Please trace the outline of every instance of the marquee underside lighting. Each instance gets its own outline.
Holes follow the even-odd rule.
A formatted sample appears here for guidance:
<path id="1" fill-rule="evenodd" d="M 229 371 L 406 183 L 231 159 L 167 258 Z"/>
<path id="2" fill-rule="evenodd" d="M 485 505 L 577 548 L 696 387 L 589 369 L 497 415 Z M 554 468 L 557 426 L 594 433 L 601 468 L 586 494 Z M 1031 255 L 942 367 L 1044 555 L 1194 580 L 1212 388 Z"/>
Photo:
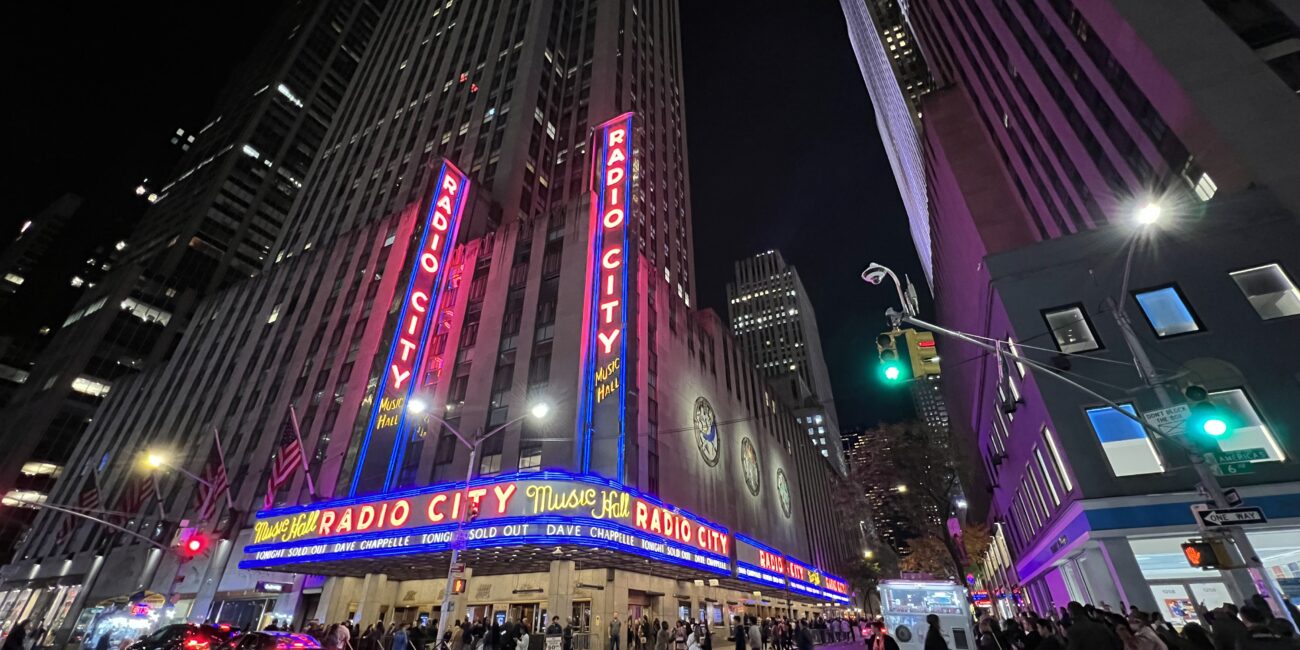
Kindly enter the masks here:
<path id="1" fill-rule="evenodd" d="M 814 600 L 847 602 L 848 590 L 844 582 L 750 538 L 730 533 L 726 528 L 603 477 L 550 470 L 477 479 L 468 483 L 451 483 L 261 512 L 254 527 L 253 543 L 245 546 L 240 569 L 271 569 L 319 573 L 351 574 L 342 563 L 384 560 L 409 563 L 411 557 L 449 552 L 456 544 L 466 550 L 531 547 L 605 550 L 685 569 L 703 576 L 718 576 L 790 592 Z M 457 531 L 456 521 L 470 507 L 478 507 L 479 518 Z"/>

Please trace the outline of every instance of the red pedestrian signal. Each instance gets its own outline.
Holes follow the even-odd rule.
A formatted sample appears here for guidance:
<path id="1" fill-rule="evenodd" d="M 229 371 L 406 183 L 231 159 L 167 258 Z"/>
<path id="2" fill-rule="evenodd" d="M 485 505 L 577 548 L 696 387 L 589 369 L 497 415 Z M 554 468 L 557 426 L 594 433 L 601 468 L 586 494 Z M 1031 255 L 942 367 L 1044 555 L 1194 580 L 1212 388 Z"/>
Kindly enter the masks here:
<path id="1" fill-rule="evenodd" d="M 452 586 L 452 594 L 461 594 L 465 592 L 467 581 L 465 578 L 454 578 Z"/>
<path id="2" fill-rule="evenodd" d="M 1229 568 L 1230 556 L 1222 540 L 1214 539 L 1193 539 L 1181 545 L 1184 556 L 1191 567 L 1205 569 Z"/>
<path id="3" fill-rule="evenodd" d="M 206 536 L 200 533 L 195 533 L 181 541 L 180 547 L 180 553 L 183 558 L 190 559 L 196 557 L 206 551 L 209 545 L 209 541 Z"/>
<path id="4" fill-rule="evenodd" d="M 480 507 L 478 503 L 472 503 L 468 511 L 467 521 L 472 522 L 476 521 L 480 513 Z"/>

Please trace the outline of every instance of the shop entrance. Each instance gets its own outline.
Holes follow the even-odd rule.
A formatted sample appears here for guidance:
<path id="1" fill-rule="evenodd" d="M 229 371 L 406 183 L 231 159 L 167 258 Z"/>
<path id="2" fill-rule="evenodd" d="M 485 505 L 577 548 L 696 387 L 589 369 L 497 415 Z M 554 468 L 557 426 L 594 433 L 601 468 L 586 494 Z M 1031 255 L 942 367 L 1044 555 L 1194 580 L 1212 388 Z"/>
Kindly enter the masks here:
<path id="1" fill-rule="evenodd" d="M 545 619 L 547 611 L 542 603 L 514 603 L 509 606 L 509 619 L 518 622 L 527 624 L 531 632 L 535 634 L 545 628 Z"/>
<path id="2" fill-rule="evenodd" d="M 271 609 L 272 601 L 268 599 L 242 599 L 238 600 L 219 600 L 214 603 L 211 610 L 213 623 L 226 623 L 244 630 L 259 630 L 266 626 L 263 621 L 264 614 Z"/>

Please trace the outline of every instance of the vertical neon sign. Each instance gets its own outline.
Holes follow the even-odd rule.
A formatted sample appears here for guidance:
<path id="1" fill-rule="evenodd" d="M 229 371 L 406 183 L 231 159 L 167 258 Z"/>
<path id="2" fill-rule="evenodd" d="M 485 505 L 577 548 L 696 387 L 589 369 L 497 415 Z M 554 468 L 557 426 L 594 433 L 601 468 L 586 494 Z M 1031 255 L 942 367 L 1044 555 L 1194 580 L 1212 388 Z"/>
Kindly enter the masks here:
<path id="1" fill-rule="evenodd" d="M 349 494 L 355 496 L 359 490 L 392 489 L 406 449 L 402 435 L 408 428 L 406 406 L 422 375 L 425 346 L 440 305 L 450 254 L 456 240 L 469 185 L 468 178 L 450 162 L 444 161 L 437 179 L 418 245 L 412 255 L 410 275 L 385 365 L 374 400 L 374 404 L 361 447 Z"/>
<path id="2" fill-rule="evenodd" d="M 588 298 L 584 315 L 585 335 L 582 346 L 582 402 L 578 417 L 578 439 L 583 473 L 592 471 L 593 457 L 600 471 L 615 474 L 618 481 L 624 480 L 625 418 L 627 375 L 627 329 L 629 317 L 629 272 L 633 259 L 629 246 L 628 222 L 632 216 L 632 155 L 633 113 L 626 113 L 596 127 L 590 181 L 592 211 L 589 225 Z M 602 442 L 593 453 L 593 442 Z"/>

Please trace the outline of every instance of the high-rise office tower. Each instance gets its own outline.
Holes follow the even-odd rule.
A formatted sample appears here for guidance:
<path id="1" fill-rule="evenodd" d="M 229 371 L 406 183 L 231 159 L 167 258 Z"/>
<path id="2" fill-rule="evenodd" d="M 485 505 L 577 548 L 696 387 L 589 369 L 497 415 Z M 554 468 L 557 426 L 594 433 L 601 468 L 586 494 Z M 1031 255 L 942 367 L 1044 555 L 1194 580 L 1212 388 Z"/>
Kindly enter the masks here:
<path id="1" fill-rule="evenodd" d="M 261 272 L 279 233 L 373 31 L 381 2 L 341 0 L 292 6 L 276 19 L 222 92 L 210 119 L 181 158 L 169 183 L 145 193 L 153 203 L 118 255 L 120 259 L 110 275 L 84 294 L 38 359 L 25 386 L 17 392 L 3 415 L 7 425 L 2 438 L 8 452 L 0 463 L 0 490 L 10 490 L 24 463 L 37 462 L 62 467 L 88 427 L 94 410 L 110 392 L 142 369 L 155 366 L 168 357 L 187 328 L 194 305 L 205 296 Z"/>
<path id="2" fill-rule="evenodd" d="M 51 500 L 68 503 L 94 481 L 113 504 L 134 493 L 133 465 L 149 449 L 159 456 L 162 503 L 135 502 L 128 528 L 148 534 L 182 518 L 216 539 L 209 555 L 181 565 L 132 541 L 95 560 L 96 528 L 87 524 L 60 538 L 60 516 L 45 515 L 6 572 L 27 586 L 65 569 L 42 558 L 72 556 L 61 585 L 80 584 L 90 603 L 105 597 L 100 575 L 129 575 L 130 589 L 172 589 L 180 615 L 262 627 L 271 617 L 415 621 L 422 615 L 507 616 L 541 627 L 543 614 L 573 616 L 581 632 L 600 633 L 609 615 L 690 616 L 724 624 L 724 606 L 763 589 L 789 590 L 796 612 L 847 599 L 847 585 L 830 574 L 848 551 L 832 514 L 831 469 L 713 312 L 695 310 L 676 2 L 406 2 L 388 4 L 263 273 L 202 301 L 171 359 L 110 394 Z M 193 504 L 197 485 L 170 465 L 200 475 L 220 435 L 234 511 L 221 502 L 206 522 Z M 458 574 L 446 580 L 454 549 Z"/>
<path id="3" fill-rule="evenodd" d="M 833 396 L 814 311 L 806 289 L 795 267 L 786 263 L 779 251 L 769 250 L 735 262 L 734 280 L 728 284 L 728 312 L 733 333 L 754 365 L 768 378 L 774 390 L 796 410 L 800 423 L 821 452 L 842 472 L 845 466 Z"/>
<path id="4" fill-rule="evenodd" d="M 931 246 L 937 323 L 999 342 L 1004 354 L 989 354 L 957 341 L 942 341 L 946 395 L 954 433 L 977 445 L 991 489 L 990 515 L 1015 562 L 1010 577 L 1036 610 L 1075 600 L 1126 601 L 1162 614 L 1179 599 L 1205 606 L 1245 599 L 1259 587 L 1244 570 L 1178 572 L 1178 586 L 1169 586 L 1170 567 L 1185 565 L 1178 545 L 1200 533 L 1189 510 L 1202 502 L 1185 444 L 1195 440 L 1227 486 L 1281 524 L 1242 532 L 1236 540 L 1253 545 L 1263 577 L 1292 578 L 1297 495 L 1296 435 L 1295 364 L 1271 352 L 1289 346 L 1300 304 L 1295 280 L 1300 264 L 1293 242 L 1300 233 L 1300 150 L 1288 143 L 1300 140 L 1299 13 L 1293 4 L 1269 1 L 1059 0 L 978 3 L 961 0 L 919 0 L 906 3 L 906 14 L 932 72 L 946 84 L 921 98 L 922 139 L 933 230 Z M 1231 424 L 1214 440 L 1176 420 L 1158 434 L 1128 417 L 1192 402 L 1203 391 Z M 1005 354 L 1022 356 L 1090 386 L 1089 395 Z"/>
<path id="5" fill-rule="evenodd" d="M 930 211 L 924 160 L 919 133 L 921 118 L 920 98 L 933 87 L 934 82 L 898 0 L 840 0 L 846 18 L 849 37 L 870 96 L 876 120 L 909 220 L 911 234 L 928 281 L 933 282 Z"/>

